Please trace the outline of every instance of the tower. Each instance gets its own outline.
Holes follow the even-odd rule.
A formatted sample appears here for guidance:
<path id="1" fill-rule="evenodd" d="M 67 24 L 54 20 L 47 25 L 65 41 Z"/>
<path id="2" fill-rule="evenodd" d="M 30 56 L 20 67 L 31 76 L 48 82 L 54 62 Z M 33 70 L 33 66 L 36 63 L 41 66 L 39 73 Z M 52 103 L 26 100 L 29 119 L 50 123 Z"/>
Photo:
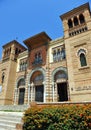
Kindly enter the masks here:
<path id="1" fill-rule="evenodd" d="M 17 42 L 17 41 L 14 40 L 8 43 L 3 46 L 3 52 L 0 70 L 1 75 L 0 76 L 0 83 L 2 87 L 2 92 L 0 96 L 0 104 L 12 104 L 13 102 L 13 94 L 15 82 L 16 75 L 17 61 L 18 54 L 24 51 L 25 49 L 25 47 L 24 47 Z"/>
<path id="2" fill-rule="evenodd" d="M 90 84 L 91 78 L 91 61 L 90 59 L 91 55 L 90 51 L 91 53 L 91 15 L 90 10 L 89 3 L 85 3 L 87 4 L 81 5 L 81 6 L 74 9 L 60 16 L 63 22 L 64 32 L 64 36 L 67 60 L 68 75 L 68 79 L 70 90 L 71 100 L 74 101 L 90 101 L 91 97 L 91 82 Z"/>

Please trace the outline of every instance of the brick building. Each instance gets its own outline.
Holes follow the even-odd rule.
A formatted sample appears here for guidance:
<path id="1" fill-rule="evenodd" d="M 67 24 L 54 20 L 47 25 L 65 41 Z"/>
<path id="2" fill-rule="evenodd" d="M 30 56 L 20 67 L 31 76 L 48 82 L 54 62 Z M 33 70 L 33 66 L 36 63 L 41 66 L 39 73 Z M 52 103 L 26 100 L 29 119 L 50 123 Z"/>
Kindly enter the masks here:
<path id="1" fill-rule="evenodd" d="M 91 101 L 91 14 L 89 4 L 90 3 L 86 3 L 60 16 L 61 19 L 63 23 L 64 33 L 64 37 L 53 40 L 44 32 L 42 32 L 29 38 L 23 41 L 26 46 L 26 48 L 19 43 L 15 40 L 12 41 L 4 45 L 3 48 L 2 60 L 0 62 L 0 104 L 28 104 L 32 102 L 33 101 L 46 103 L 47 102 L 63 102 L 72 101 L 74 102 L 79 101 L 77 102 L 84 101 Z"/>

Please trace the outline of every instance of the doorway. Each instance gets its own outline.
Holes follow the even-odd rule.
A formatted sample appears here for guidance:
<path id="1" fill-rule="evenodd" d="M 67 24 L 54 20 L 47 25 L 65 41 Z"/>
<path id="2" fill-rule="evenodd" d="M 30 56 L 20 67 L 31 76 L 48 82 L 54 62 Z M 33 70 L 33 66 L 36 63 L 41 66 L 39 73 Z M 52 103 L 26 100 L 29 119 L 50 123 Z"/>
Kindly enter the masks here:
<path id="1" fill-rule="evenodd" d="M 58 96 L 58 101 L 60 102 L 64 101 L 68 101 L 68 97 L 67 88 L 67 83 L 66 82 L 64 83 L 59 83 L 57 84 L 57 88 L 58 92 L 57 90 Z"/>
<path id="2" fill-rule="evenodd" d="M 20 88 L 19 91 L 19 97 L 18 104 L 20 105 L 24 104 L 24 100 L 25 92 L 25 88 Z"/>
<path id="3" fill-rule="evenodd" d="M 44 86 L 42 85 L 38 86 L 35 86 L 35 101 L 39 102 L 43 102 L 44 100 Z"/>

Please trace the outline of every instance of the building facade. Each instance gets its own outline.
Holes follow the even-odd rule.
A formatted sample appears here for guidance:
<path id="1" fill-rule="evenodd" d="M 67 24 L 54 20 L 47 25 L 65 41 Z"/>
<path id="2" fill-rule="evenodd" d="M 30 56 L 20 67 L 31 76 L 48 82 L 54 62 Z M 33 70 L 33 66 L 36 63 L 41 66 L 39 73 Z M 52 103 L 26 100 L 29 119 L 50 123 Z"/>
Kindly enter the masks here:
<path id="1" fill-rule="evenodd" d="M 37 102 L 44 102 L 42 103 L 51 102 L 76 102 L 91 101 L 91 14 L 90 10 L 89 3 L 86 3 L 60 16 L 61 19 L 63 23 L 64 33 L 64 37 L 53 40 L 44 32 L 42 32 L 29 38 L 23 41 L 26 46 L 26 48 L 19 43 L 15 40 L 12 41 L 4 45 L 3 48 L 2 60 L 0 62 L 0 104 L 18 104 L 20 105 L 25 104 L 29 104 L 34 101 Z"/>

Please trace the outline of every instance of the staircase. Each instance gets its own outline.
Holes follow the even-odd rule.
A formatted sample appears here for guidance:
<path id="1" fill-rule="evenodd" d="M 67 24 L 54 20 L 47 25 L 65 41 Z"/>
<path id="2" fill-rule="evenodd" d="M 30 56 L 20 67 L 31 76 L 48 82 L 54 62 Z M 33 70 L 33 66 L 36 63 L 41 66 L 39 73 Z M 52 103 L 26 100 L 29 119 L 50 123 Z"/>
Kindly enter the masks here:
<path id="1" fill-rule="evenodd" d="M 19 127 L 20 128 L 16 129 L 16 125 L 18 124 L 22 124 L 22 118 L 24 113 L 24 109 L 25 110 L 30 106 L 26 105 L 0 105 L 0 130 L 23 130 Z"/>
<path id="2" fill-rule="evenodd" d="M 28 105 L 0 105 L 0 111 L 19 111 L 17 112 L 21 111 L 20 112 L 25 110 L 30 106 Z"/>
<path id="3" fill-rule="evenodd" d="M 21 124 L 22 122 L 23 112 L 4 112 L 0 111 L 0 130 L 16 130 L 16 124 Z M 19 128 L 19 130 L 20 130 L 20 129 Z"/>

